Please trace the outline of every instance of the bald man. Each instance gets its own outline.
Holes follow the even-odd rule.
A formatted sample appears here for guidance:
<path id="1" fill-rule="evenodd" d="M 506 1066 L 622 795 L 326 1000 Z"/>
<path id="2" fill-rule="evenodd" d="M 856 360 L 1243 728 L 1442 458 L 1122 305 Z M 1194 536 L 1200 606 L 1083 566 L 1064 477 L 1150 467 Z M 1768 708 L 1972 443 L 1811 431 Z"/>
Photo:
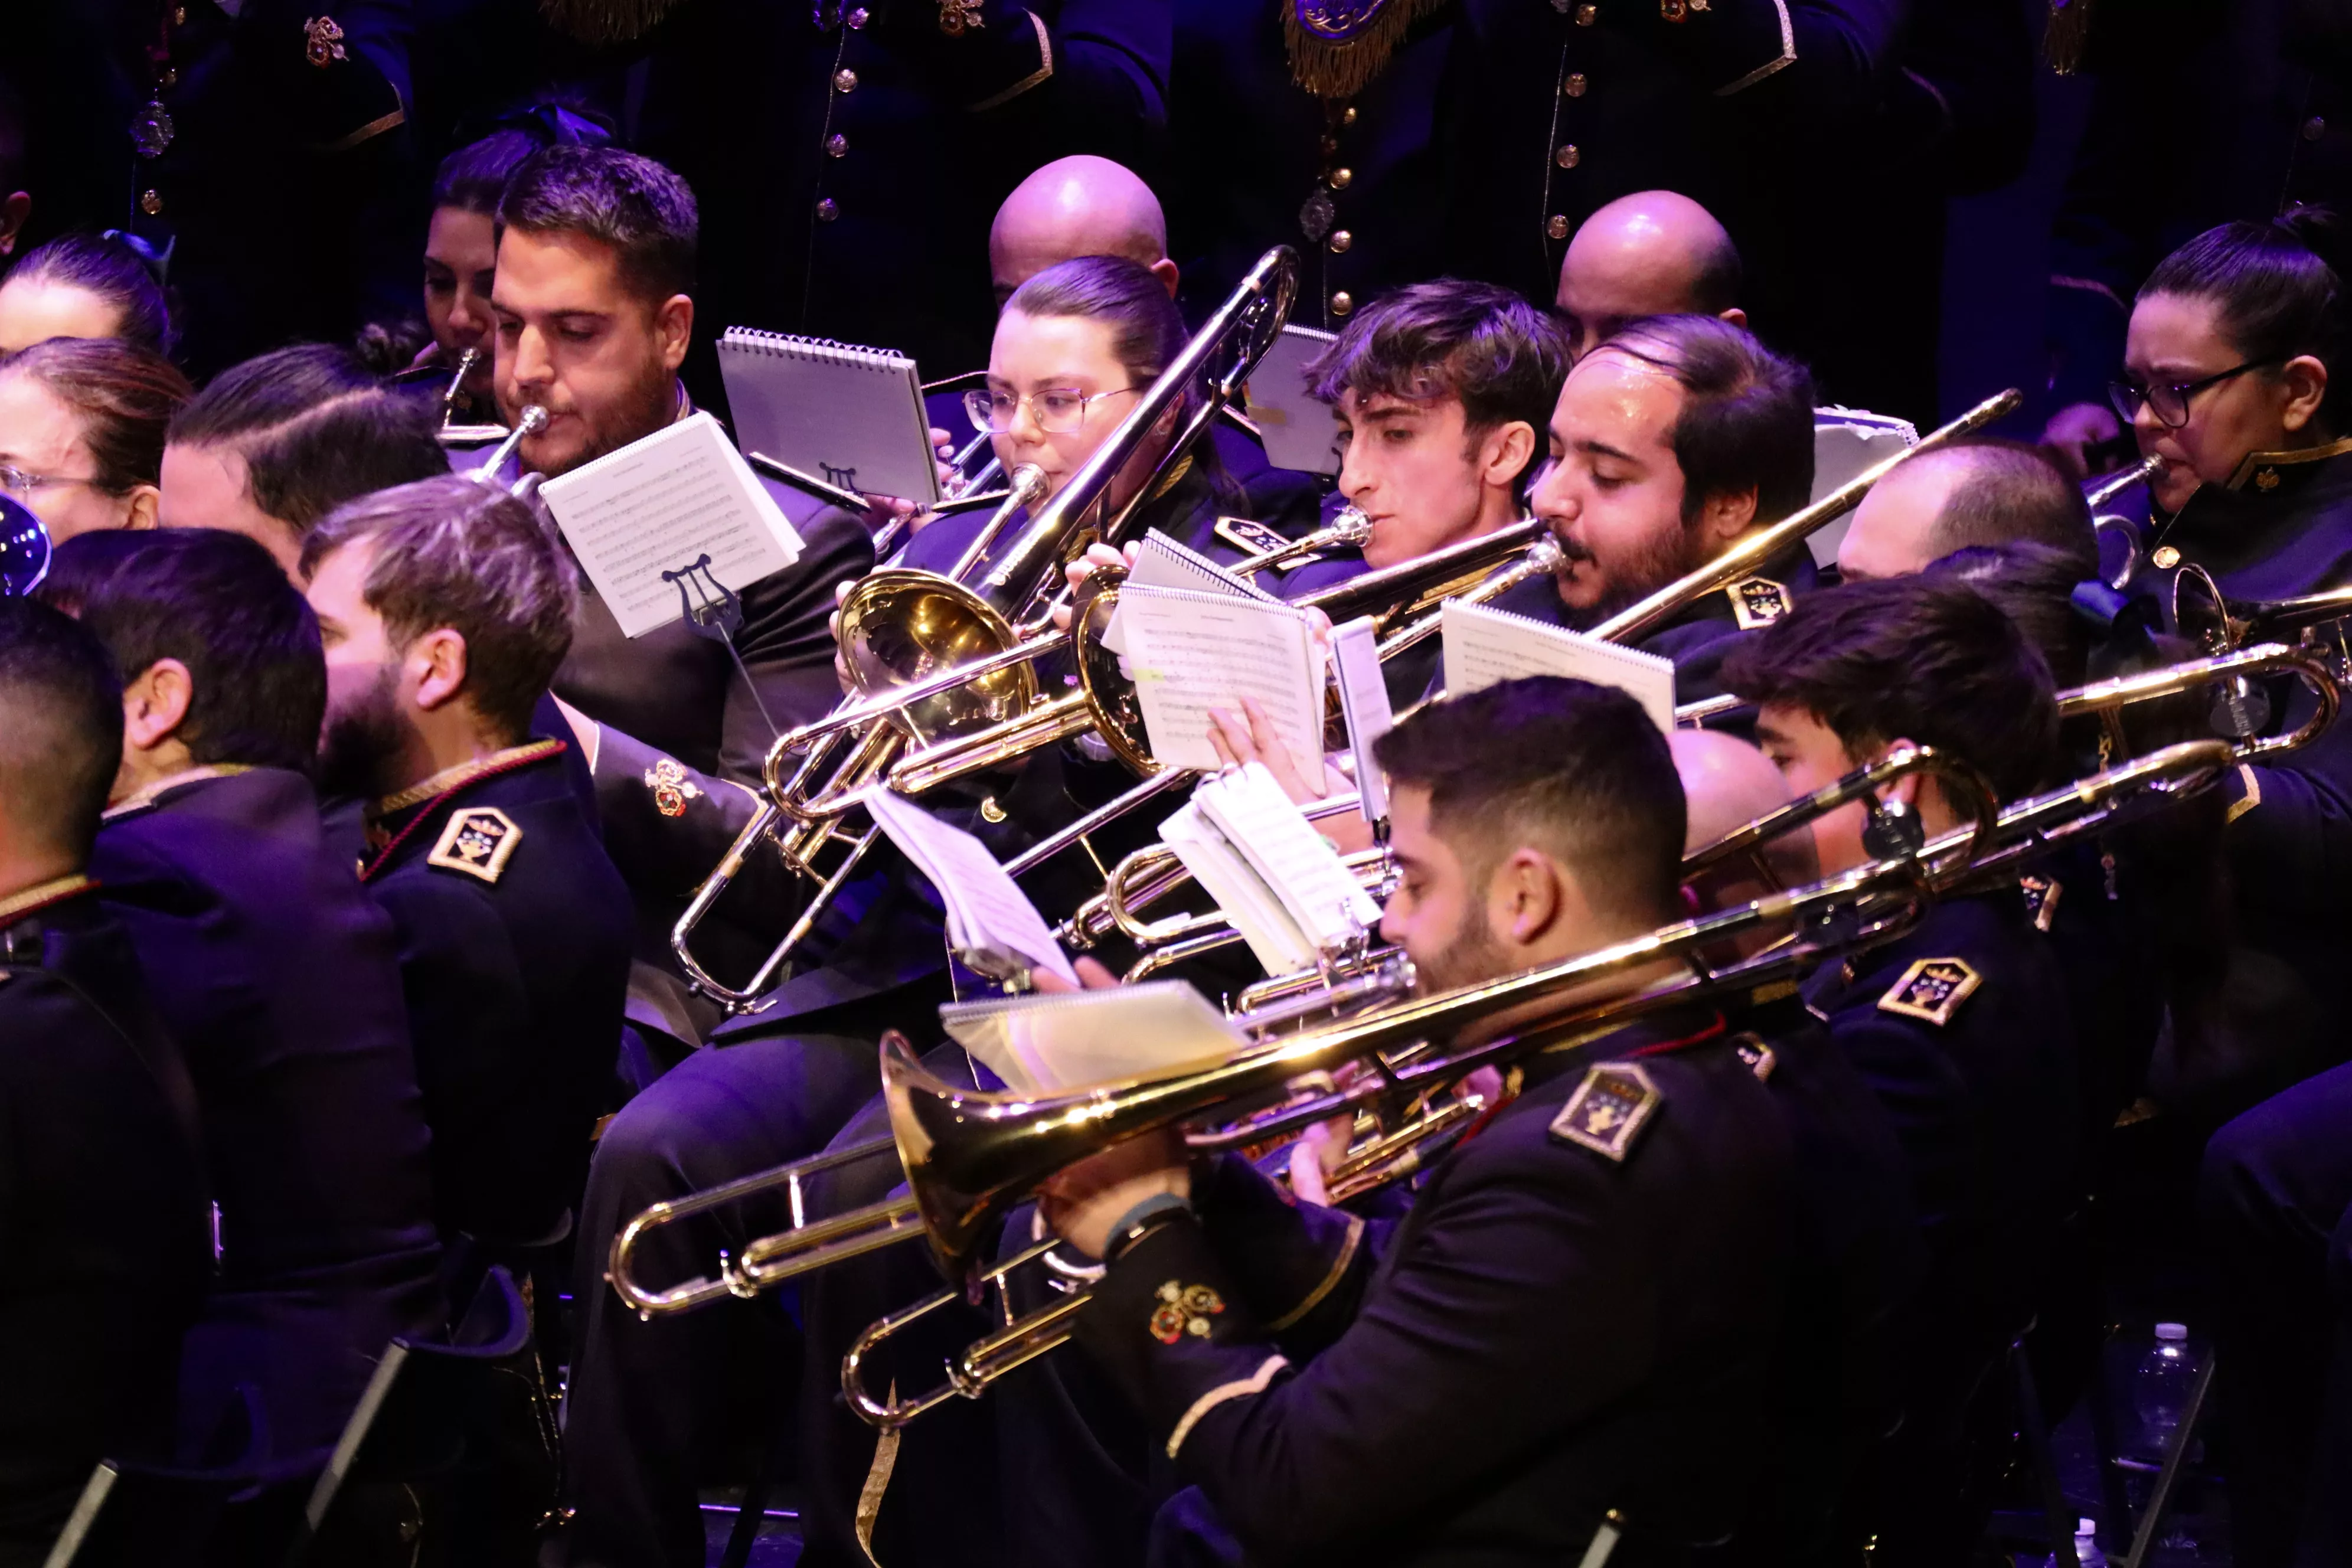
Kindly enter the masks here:
<path id="1" fill-rule="evenodd" d="M 1173 297 L 1179 279 L 1177 264 L 1168 257 L 1166 222 L 1158 197 L 1139 177 L 1119 163 L 1098 156 L 1080 155 L 1059 159 L 1037 169 L 1018 185 L 999 207 L 990 232 L 990 261 L 996 300 L 1000 309 L 1024 281 L 1050 267 L 1079 256 L 1108 255 L 1132 260 L 1158 276 Z"/>
<path id="2" fill-rule="evenodd" d="M 1843 581 L 1913 574 L 1957 550 L 2028 542 L 2047 545 L 2079 562 L 2083 577 L 2092 576 L 2098 567 L 2098 550 L 2082 492 L 2046 458 L 2028 446 L 1990 441 L 1939 448 L 1906 460 L 1874 487 L 1858 508 L 1839 546 L 1838 567 Z"/>
<path id="3" fill-rule="evenodd" d="M 1596 210 L 1578 229 L 1563 258 L 1554 303 L 1575 334 L 1578 358 L 1596 347 L 1627 321 L 1648 315 L 1695 313 L 1713 315 L 1744 327 L 1747 314 L 1737 303 L 1743 282 L 1739 253 L 1723 226 L 1702 205 L 1673 191 L 1653 190 L 1624 196 Z"/>
<path id="4" fill-rule="evenodd" d="M 1825 1562 L 1836 1557 L 1860 1464 L 1895 1410 L 1895 1334 L 1902 1309 L 1924 1262 L 1899 1141 L 1887 1116 L 1864 1079 L 1794 996 L 1758 1007 L 1746 1016 L 1755 1033 L 1751 1064 L 1764 1079 L 1790 1133 L 1794 1158 L 1790 1289 L 1777 1331 L 1780 1349 L 1766 1400 L 1770 1439 L 1757 1446 L 1762 1470 L 1738 1535 L 1742 1563 Z M 1754 745 L 1718 732 L 1678 729 L 1668 739 L 1685 795 L 1687 853 L 1787 803 L 1790 791 L 1776 766 Z M 1773 890 L 1799 888 L 1819 876 L 1812 835 L 1799 828 L 1687 884 L 1685 895 L 1702 915 L 1731 909 Z M 1750 954 L 1777 933 L 1767 931 L 1738 943 Z"/>

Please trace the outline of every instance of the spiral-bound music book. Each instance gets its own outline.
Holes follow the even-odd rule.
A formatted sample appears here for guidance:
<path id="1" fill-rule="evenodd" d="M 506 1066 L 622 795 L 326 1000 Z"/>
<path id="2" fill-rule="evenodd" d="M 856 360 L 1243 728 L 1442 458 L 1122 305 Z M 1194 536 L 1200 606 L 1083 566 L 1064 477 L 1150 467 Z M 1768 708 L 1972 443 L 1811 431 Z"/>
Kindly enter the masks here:
<path id="1" fill-rule="evenodd" d="M 718 354 L 738 443 L 745 453 L 759 453 L 849 490 L 935 504 L 940 497 L 916 363 L 893 352 L 738 327 L 730 327 L 719 341 Z"/>

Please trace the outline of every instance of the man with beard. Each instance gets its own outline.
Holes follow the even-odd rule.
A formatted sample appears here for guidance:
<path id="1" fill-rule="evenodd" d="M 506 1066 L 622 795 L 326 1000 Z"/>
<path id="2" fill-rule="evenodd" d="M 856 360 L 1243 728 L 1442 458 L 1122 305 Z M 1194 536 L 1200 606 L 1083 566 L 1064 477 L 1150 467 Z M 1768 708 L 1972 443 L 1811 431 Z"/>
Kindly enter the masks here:
<path id="1" fill-rule="evenodd" d="M 183 1355 L 180 1430 L 199 1442 L 253 1384 L 268 1423 L 272 1481 L 310 1476 L 325 1459 L 393 1335 L 437 1331 L 446 1317 L 430 1206 L 430 1159 L 390 923 L 353 881 L 352 861 L 325 834 L 308 770 L 321 730 L 326 688 L 315 618 L 269 552 L 253 540 L 213 529 L 87 533 L 60 547 L 47 593 L 70 586 L 74 610 L 125 675 L 121 764 L 89 866 L 103 903 L 126 930 L 194 1081 L 218 1217 L 216 1276 Z"/>
<path id="2" fill-rule="evenodd" d="M 817 717 L 839 700 L 828 622 L 835 585 L 872 568 L 872 544 L 858 519 L 772 482 L 769 489 L 804 542 L 795 563 L 740 589 L 740 623 L 720 642 L 679 621 L 631 639 L 593 589 L 581 592 L 570 647 L 553 689 L 579 713 L 572 724 L 593 772 L 607 846 L 639 901 L 640 951 L 653 962 L 638 968 L 634 1016 L 679 1041 L 697 1042 L 717 1015 L 691 999 L 669 968 L 666 934 L 710 862 L 698 836 L 666 831 L 695 798 L 739 785 L 753 786 L 776 731 Z M 696 199 L 681 179 L 654 161 L 615 149 L 555 145 L 518 167 L 501 197 L 495 287 L 495 396 L 509 424 L 534 405 L 549 414 L 546 427 L 520 445 L 520 467 L 553 479 L 653 433 L 694 411 L 677 376 L 695 328 Z M 704 929 L 705 952 L 722 976 L 741 977 L 773 943 L 773 914 L 725 902 Z"/>
<path id="3" fill-rule="evenodd" d="M 1709 562 L 1753 531 L 1802 508 L 1810 496 L 1813 463 L 1812 387 L 1804 368 L 1772 353 L 1742 328 L 1712 316 L 1677 315 L 1636 320 L 1578 362 L 1564 384 L 1549 428 L 1550 461 L 1529 499 L 1566 556 L 1552 583 L 1537 580 L 1498 600 L 1499 607 L 1580 628 L 1591 628 Z M 1712 694 L 1717 668 L 1745 629 L 1771 623 L 1816 582 L 1811 553 L 1801 542 L 1756 574 L 1696 600 L 1635 645 L 1675 660 L 1682 701 Z"/>
<path id="4" fill-rule="evenodd" d="M 1041 1209 L 1049 1226 L 1108 1268 L 1074 1321 L 1077 1344 L 1137 1407 L 1181 1483 L 1160 1524 L 1218 1541 L 1216 1560 L 1541 1563 L 1659 1560 L 1729 1532 L 1748 1479 L 1785 1261 L 1790 1148 L 1768 1091 L 1733 1047 L 1740 1023 L 1713 1002 L 1668 1006 L 1614 1028 L 1559 1031 L 1551 1048 L 1519 1058 L 1517 1093 L 1432 1166 L 1405 1218 L 1391 1226 L 1287 1197 L 1235 1155 L 1194 1167 L 1174 1129 L 1121 1143 L 1046 1183 Z M 1685 804 L 1664 736 L 1622 692 L 1548 677 L 1501 683 L 1423 710 L 1381 740 L 1376 754 L 1392 782 L 1393 847 L 1402 877 L 1381 927 L 1412 955 L 1425 991 L 1494 980 L 1601 950 L 1676 918 Z M 1554 1001 L 1473 1023 L 1460 1039 L 1541 1026 Z M 1678 972 L 1668 959 L 1612 978 L 1630 987 Z"/>
<path id="5" fill-rule="evenodd" d="M 585 1173 L 591 1130 L 618 1045 L 630 948 L 628 894 L 562 774 L 562 741 L 530 739 L 531 710 L 569 647 L 577 591 L 561 550 L 523 502 L 466 478 L 449 475 L 382 491 L 339 508 L 306 539 L 302 567 L 325 650 L 329 689 L 321 766 L 331 786 L 367 800 L 368 850 L 359 875 L 394 925 L 433 1157 L 436 1219 L 462 1271 L 562 1230 Z"/>

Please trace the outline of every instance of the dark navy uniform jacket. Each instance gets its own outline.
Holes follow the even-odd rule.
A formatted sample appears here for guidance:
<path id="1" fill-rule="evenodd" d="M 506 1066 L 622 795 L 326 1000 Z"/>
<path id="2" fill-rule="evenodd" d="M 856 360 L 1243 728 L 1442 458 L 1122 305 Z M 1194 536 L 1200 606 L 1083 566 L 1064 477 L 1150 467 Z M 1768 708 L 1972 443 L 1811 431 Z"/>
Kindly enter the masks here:
<path id="1" fill-rule="evenodd" d="M 176 1048 L 155 1016 L 128 940 L 79 877 L 0 899 L 0 1244 L 9 1262 L 0 1282 L 0 1562 L 38 1564 L 98 1459 L 127 1452 L 165 1453 L 182 1339 L 211 1274 L 209 1213 L 193 1091 Z"/>
<path id="2" fill-rule="evenodd" d="M 1609 1509 L 1622 1510 L 1632 1530 L 1620 1558 L 1638 1562 L 1642 1540 L 1701 1541 L 1728 1532 L 1749 1472 L 1786 1258 L 1790 1150 L 1769 1092 L 1728 1044 L 1721 1014 L 1685 1008 L 1529 1062 L 1523 1094 L 1444 1158 L 1393 1228 L 1310 1205 L 1285 1206 L 1269 1184 L 1227 1161 L 1190 1215 L 1161 1224 L 1116 1259 L 1076 1322 L 1078 1342 L 1140 1408 L 1182 1479 L 1198 1485 L 1253 1562 L 1575 1563 Z"/>
<path id="3" fill-rule="evenodd" d="M 106 904 L 130 932 L 163 1016 L 184 1054 L 203 1118 L 213 1192 L 220 1209 L 219 1280 L 187 1342 L 182 1429 L 207 1432 L 238 1380 L 258 1385 L 275 1454 L 291 1470 L 334 1441 L 391 1336 L 433 1331 L 444 1319 L 432 1215 L 428 1144 L 390 921 L 358 886 L 351 862 L 326 844 L 311 786 L 290 772 L 257 769 L 180 782 L 108 817 L 91 860 Z"/>
<path id="4" fill-rule="evenodd" d="M 425 238 L 424 183 L 415 154 L 410 58 L 416 28 L 411 0 L 248 0 L 240 5 L 155 5 L 149 0 L 16 0 L 0 17 L 0 62 L 26 96 L 26 123 L 42 128 L 31 141 L 37 239 L 68 229 L 126 229 L 168 261 L 166 279 L 178 296 L 185 364 L 199 381 L 232 363 L 291 341 L 348 341 L 362 322 L 418 314 L 416 264 Z"/>
<path id="5" fill-rule="evenodd" d="M 631 939 L 628 891 L 593 837 L 563 776 L 561 742 L 544 741 L 509 750 L 430 779 L 380 805 L 362 879 L 394 923 L 425 1117 L 432 1132 L 436 1212 L 444 1235 L 461 1232 L 492 1242 L 520 1243 L 548 1235 L 575 1203 L 587 1163 L 590 1132 L 610 1083 L 627 981 Z"/>
<path id="6" fill-rule="evenodd" d="M 2234 891 L 2235 917 L 2225 1006 L 2229 1057 L 2268 1057 L 2276 1063 L 2275 1088 L 2352 1054 L 2352 1039 L 2334 1003 L 2341 952 L 2352 931 L 2342 890 L 2352 875 L 2352 727 L 2340 721 L 2312 743 L 2261 764 L 2243 763 L 2228 782 L 2222 852 Z M 2184 565 L 2202 565 L 2230 599 L 2269 600 L 2352 584 L 2352 440 L 2300 452 L 2251 455 L 2231 484 L 2201 486 L 2171 519 L 2148 519 L 2141 500 L 2141 567 L 2126 592 L 2153 597 L 2166 630 L 2173 629 L 2174 579 Z M 2298 681 L 2271 687 L 2272 731 L 2293 727 L 2311 713 L 2315 700 Z"/>
<path id="7" fill-rule="evenodd" d="M 701 217 L 699 304 L 714 331 L 736 324 L 895 348 L 914 356 L 932 380 L 982 365 L 994 314 L 985 240 L 997 205 L 1031 170 L 1063 154 L 1095 153 L 1148 172 L 1164 130 L 1170 0 L 983 0 L 961 7 L 929 0 L 823 0 L 782 5 L 754 0 L 700 0 L 676 6 L 648 37 L 639 149 L 673 168 L 695 188 Z M 688 366 L 700 395 L 716 397 L 707 347 Z M 970 18 L 950 31 L 949 12 Z"/>
<path id="8" fill-rule="evenodd" d="M 1507 0 L 1412 5 L 1391 0 L 1372 32 L 1406 24 L 1382 66 L 1360 88 L 1295 67 L 1286 37 L 1287 0 L 1192 0 L 1177 15 L 1170 140 L 1185 153 L 1166 184 L 1172 254 L 1183 264 L 1187 306 L 1197 314 L 1219 299 L 1269 245 L 1292 244 L 1307 262 L 1294 321 L 1331 330 L 1382 290 L 1446 274 L 1480 278 L 1549 301 L 1570 237 L 1591 212 L 1622 195 L 1661 186 L 1687 193 L 1725 220 L 1747 261 L 1751 293 L 1784 276 L 1782 217 L 1759 180 L 1820 118 L 1872 101 L 1892 60 L 1905 6 L 1897 0 L 1719 0 L 1711 4 L 1543 5 Z M 1366 39 L 1350 53 L 1375 61 L 1386 46 Z M 1331 89 L 1320 99 L 1302 80 Z"/>
<path id="9" fill-rule="evenodd" d="M 1919 1298 L 1936 1333 L 1948 1328 L 1977 1340 L 2016 1332 L 2035 1297 L 2056 1226 L 2074 1197 L 2076 1047 L 2065 978 L 2016 889 L 2006 889 L 1941 902 L 1905 938 L 1817 973 L 1805 987 L 1806 999 L 1890 1115 L 1906 1157 L 1917 1218 L 1928 1250 L 1928 1272 Z"/>

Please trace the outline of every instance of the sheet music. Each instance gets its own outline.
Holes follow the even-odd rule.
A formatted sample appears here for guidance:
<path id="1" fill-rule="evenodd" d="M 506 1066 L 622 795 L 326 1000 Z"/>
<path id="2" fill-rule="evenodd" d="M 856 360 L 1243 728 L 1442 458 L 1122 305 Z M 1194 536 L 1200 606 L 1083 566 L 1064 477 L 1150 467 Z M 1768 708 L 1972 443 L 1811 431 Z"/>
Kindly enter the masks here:
<path id="1" fill-rule="evenodd" d="M 1674 666 L 1670 660 L 1494 608 L 1453 599 L 1443 604 L 1441 626 L 1446 693 L 1458 697 L 1501 680 L 1544 675 L 1569 677 L 1618 688 L 1637 698 L 1662 731 L 1672 732 L 1675 707 Z"/>
<path id="2" fill-rule="evenodd" d="M 946 1032 L 1013 1089 L 1032 1094 L 1129 1078 L 1161 1075 L 1225 1059 L 1245 1043 L 1228 1019 L 1192 986 L 1182 981 L 1162 981 L 1070 994 L 1040 994 L 942 1005 L 940 1016 Z"/>
<path id="3" fill-rule="evenodd" d="M 1394 725 L 1393 710 L 1379 658 L 1377 627 L 1371 617 L 1363 616 L 1334 628 L 1332 652 L 1363 817 L 1376 825 L 1388 816 L 1385 780 L 1373 756 L 1374 744 Z"/>
<path id="4" fill-rule="evenodd" d="M 1001 979 L 1013 968 L 1044 969 L 1076 987 L 1077 974 L 1033 903 L 977 838 L 942 821 L 886 788 L 875 788 L 860 797 L 877 825 L 898 848 L 934 882 L 946 906 L 949 941 L 973 968 Z"/>
<path id="5" fill-rule="evenodd" d="M 803 542 L 709 414 L 699 412 L 543 485 L 539 492 L 591 581 L 626 636 L 634 638 L 682 617 L 686 604 L 677 584 L 662 577 L 709 555 L 710 575 L 725 587 L 738 591 L 794 563 L 802 552 Z"/>
<path id="6" fill-rule="evenodd" d="M 1313 967 L 1318 951 L 1267 883 L 1195 804 L 1190 803 L 1160 824 L 1160 837 L 1245 942 L 1269 976 Z"/>
<path id="7" fill-rule="evenodd" d="M 1297 925 L 1319 951 L 1337 948 L 1378 923 L 1381 912 L 1330 844 L 1312 826 L 1263 763 L 1253 762 L 1239 771 L 1205 781 L 1196 791 L 1192 803 L 1246 860 L 1279 900 Z"/>
<path id="8" fill-rule="evenodd" d="M 723 333 L 716 349 L 730 408 L 745 450 L 760 452 L 842 489 L 867 495 L 889 495 L 932 506 L 941 499 L 916 362 L 889 350 L 735 327 Z"/>
<path id="9" fill-rule="evenodd" d="M 1165 765 L 1211 771 L 1222 765 L 1209 737 L 1212 707 L 1240 714 L 1244 695 L 1260 702 L 1304 776 L 1317 777 L 1321 767 L 1325 685 L 1319 647 L 1311 637 L 1309 612 L 1260 598 L 1240 599 L 1183 590 L 1129 586 L 1120 594 L 1127 647 L 1153 756 Z"/>
<path id="10" fill-rule="evenodd" d="M 1128 589 L 1138 587 L 1186 589 L 1222 596 L 1278 602 L 1276 597 L 1158 530 L 1150 531 L 1140 543 L 1121 591 L 1121 607 Z M 1101 637 L 1104 647 L 1123 657 L 1128 652 L 1119 608 L 1116 608 Z"/>

